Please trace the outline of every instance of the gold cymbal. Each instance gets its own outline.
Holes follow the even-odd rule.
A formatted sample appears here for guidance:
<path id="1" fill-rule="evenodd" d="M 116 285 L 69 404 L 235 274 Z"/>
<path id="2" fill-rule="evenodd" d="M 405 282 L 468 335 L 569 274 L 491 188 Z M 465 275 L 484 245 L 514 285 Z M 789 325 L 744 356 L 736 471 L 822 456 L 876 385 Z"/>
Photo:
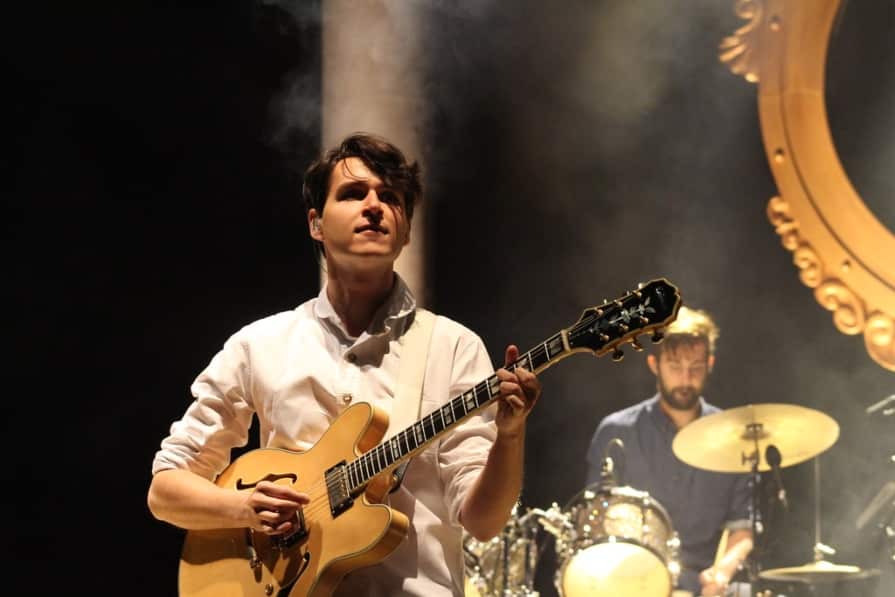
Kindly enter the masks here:
<path id="1" fill-rule="evenodd" d="M 760 572 L 759 577 L 768 580 L 790 582 L 804 582 L 814 584 L 829 582 L 837 582 L 843 580 L 854 580 L 872 577 L 879 574 L 879 570 L 873 569 L 862 569 L 856 566 L 834 564 L 823 559 L 809 564 L 795 567 L 772 569 Z"/>
<path id="2" fill-rule="evenodd" d="M 672 443 L 673 452 L 681 460 L 695 467 L 720 472 L 742 473 L 751 471 L 753 455 L 758 448 L 759 471 L 771 470 L 765 458 L 765 448 L 773 444 L 779 451 L 781 458 L 781 468 L 791 466 L 812 458 L 832 446 L 838 438 L 839 426 L 833 418 L 817 410 L 792 404 L 766 403 L 733 408 L 699 418 L 678 431 Z"/>

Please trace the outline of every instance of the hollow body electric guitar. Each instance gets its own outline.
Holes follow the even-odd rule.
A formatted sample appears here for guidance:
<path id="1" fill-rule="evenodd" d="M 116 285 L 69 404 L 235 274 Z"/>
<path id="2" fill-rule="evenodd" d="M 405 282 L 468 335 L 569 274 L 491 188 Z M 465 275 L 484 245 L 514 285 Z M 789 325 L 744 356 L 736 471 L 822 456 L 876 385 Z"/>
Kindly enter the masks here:
<path id="1" fill-rule="evenodd" d="M 179 589 L 181 597 L 317 597 L 330 595 L 344 575 L 352 570 L 380 562 L 400 544 L 407 532 L 408 520 L 404 514 L 380 503 L 390 488 L 395 469 L 466 418 L 489 405 L 498 395 L 498 380 L 494 374 L 380 444 L 388 425 L 388 416 L 368 403 L 358 403 L 345 410 L 312 448 L 302 453 L 279 449 L 255 449 L 235 460 L 216 480 L 216 485 L 248 492 L 262 480 L 286 484 L 308 494 L 311 501 L 298 512 L 296 530 L 288 536 L 272 536 L 246 528 L 194 531 L 187 532 L 179 569 Z M 519 366 L 538 373 L 575 352 L 593 352 L 597 357 L 611 352 L 614 360 L 622 359 L 621 344 L 630 341 L 636 350 L 641 349 L 636 337 L 653 331 L 653 342 L 661 339 L 660 329 L 675 318 L 681 302 L 677 288 L 661 277 L 616 300 L 584 311 L 577 323 L 552 335 L 506 368 L 513 370 Z"/>

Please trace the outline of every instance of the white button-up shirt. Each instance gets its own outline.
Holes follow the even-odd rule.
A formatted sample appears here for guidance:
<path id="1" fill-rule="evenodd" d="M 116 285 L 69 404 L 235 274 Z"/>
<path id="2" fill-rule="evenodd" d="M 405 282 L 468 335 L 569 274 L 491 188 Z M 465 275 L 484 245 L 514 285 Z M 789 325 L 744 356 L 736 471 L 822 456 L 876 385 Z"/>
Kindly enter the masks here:
<path id="1" fill-rule="evenodd" d="M 165 438 L 153 462 L 152 472 L 181 467 L 212 480 L 228 465 L 231 448 L 246 445 L 253 413 L 258 416 L 261 447 L 275 447 L 301 451 L 312 447 L 339 414 L 355 402 L 369 402 L 391 415 L 403 345 L 398 341 L 411 323 L 416 301 L 398 275 L 394 288 L 368 330 L 356 338 L 349 336 L 323 290 L 314 298 L 292 311 L 280 313 L 249 324 L 232 336 L 190 387 L 195 400 Z M 411 523 L 407 539 L 379 565 L 354 571 L 339 585 L 336 595 L 430 595 L 463 595 L 463 565 L 459 512 L 464 499 L 484 465 L 496 435 L 493 405 L 446 434 L 413 459 L 400 488 L 389 496 L 389 504 L 407 515 Z M 425 371 L 421 415 L 432 411 L 494 373 L 491 363 L 481 339 L 467 328 L 440 315 L 435 319 Z"/>

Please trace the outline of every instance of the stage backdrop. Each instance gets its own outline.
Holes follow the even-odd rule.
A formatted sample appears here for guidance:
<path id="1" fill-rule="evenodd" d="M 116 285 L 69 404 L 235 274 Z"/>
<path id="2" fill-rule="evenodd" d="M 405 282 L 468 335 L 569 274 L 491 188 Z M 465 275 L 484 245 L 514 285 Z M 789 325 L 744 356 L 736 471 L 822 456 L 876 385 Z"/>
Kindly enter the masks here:
<path id="1" fill-rule="evenodd" d="M 181 532 L 152 519 L 145 505 L 151 459 L 169 425 L 189 403 L 188 385 L 232 332 L 258 317 L 293 307 L 318 293 L 318 281 L 299 197 L 301 171 L 320 145 L 321 4 L 256 0 L 217 5 L 120 4 L 102 11 L 75 6 L 20 6 L 9 20 L 6 52 L 9 201 L 7 277 L 12 335 L 6 440 L 13 466 L 6 483 L 16 535 L 2 547 L 16 577 L 42 595 L 73 588 L 98 594 L 174 595 Z M 742 24 L 729 3 L 710 0 L 546 3 L 533 1 L 457 3 L 434 1 L 411 3 L 423 16 L 417 65 L 428 106 L 412 118 L 418 123 L 427 182 L 427 239 L 430 306 L 479 332 L 498 366 L 508 342 L 526 349 L 576 320 L 582 310 L 662 275 L 680 287 L 685 304 L 713 312 L 723 332 L 706 398 L 724 409 L 753 403 L 788 402 L 822 410 L 840 423 L 840 440 L 822 456 L 822 540 L 838 549 L 833 562 L 884 568 L 877 594 L 892 594 L 892 575 L 878 530 L 856 530 L 856 519 L 885 481 L 893 479 L 893 417 L 867 416 L 864 408 L 895 391 L 895 378 L 868 358 L 860 338 L 841 335 L 801 282 L 764 213 L 775 190 L 760 140 L 755 87 L 729 72 L 717 59 L 718 42 Z M 831 49 L 828 96 L 833 127 L 846 166 L 876 215 L 894 231 L 892 165 L 894 153 L 893 2 L 848 2 Z M 543 374 L 544 395 L 530 421 L 523 508 L 562 504 L 584 486 L 584 453 L 601 417 L 653 394 L 655 384 L 642 355 L 629 350 L 623 363 L 577 355 Z M 783 470 L 791 511 L 774 527 L 763 565 L 768 568 L 808 563 L 814 539 L 811 462 Z M 547 541 L 538 571 L 538 591 L 550 596 L 556 562 Z M 397 20 L 406 3 L 385 2 Z"/>

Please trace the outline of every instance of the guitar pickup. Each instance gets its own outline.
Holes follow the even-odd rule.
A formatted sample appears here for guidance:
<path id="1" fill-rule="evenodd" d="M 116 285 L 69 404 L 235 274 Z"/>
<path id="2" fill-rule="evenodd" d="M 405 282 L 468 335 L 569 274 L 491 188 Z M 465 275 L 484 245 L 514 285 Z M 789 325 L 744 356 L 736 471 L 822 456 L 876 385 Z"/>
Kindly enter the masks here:
<path id="1" fill-rule="evenodd" d="M 346 472 L 346 463 L 344 460 L 324 472 L 331 513 L 334 518 L 349 508 L 353 503 L 353 499 L 350 493 Z"/>

